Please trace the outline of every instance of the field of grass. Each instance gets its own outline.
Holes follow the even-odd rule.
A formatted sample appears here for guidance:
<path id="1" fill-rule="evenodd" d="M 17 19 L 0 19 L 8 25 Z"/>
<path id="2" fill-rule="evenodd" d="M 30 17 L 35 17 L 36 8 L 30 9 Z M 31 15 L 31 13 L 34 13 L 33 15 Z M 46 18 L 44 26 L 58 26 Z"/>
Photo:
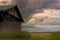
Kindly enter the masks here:
<path id="1" fill-rule="evenodd" d="M 31 35 L 31 39 L 34 40 L 51 40 L 51 36 L 50 38 L 51 33 L 32 33 Z"/>
<path id="2" fill-rule="evenodd" d="M 32 33 L 26 32 L 22 32 L 18 31 L 20 32 L 16 31 L 3 31 L 1 32 L 0 30 L 0 40 L 60 40 L 60 32 L 53 32 L 49 33 L 45 32 L 46 33 L 42 32 L 44 33 Z"/>
<path id="3" fill-rule="evenodd" d="M 51 33 L 45 32 L 46 33 L 42 32 L 44 33 L 31 33 L 31 40 L 60 40 L 60 32 L 49 32 Z"/>
<path id="4" fill-rule="evenodd" d="M 13 30 L 14 31 L 10 30 L 9 31 L 7 30 L 3 31 L 0 31 L 0 40 L 27 40 L 31 37 L 30 33 L 26 32 L 24 32 Z"/>

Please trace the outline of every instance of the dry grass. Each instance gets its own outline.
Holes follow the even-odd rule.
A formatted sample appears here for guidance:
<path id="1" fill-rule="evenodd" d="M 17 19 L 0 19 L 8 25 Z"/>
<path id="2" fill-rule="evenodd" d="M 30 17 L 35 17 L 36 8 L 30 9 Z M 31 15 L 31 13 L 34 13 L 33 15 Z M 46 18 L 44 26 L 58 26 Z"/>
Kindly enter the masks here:
<path id="1" fill-rule="evenodd" d="M 39 33 L 32 33 L 26 32 L 14 31 L 5 31 L 1 32 L 0 30 L 0 40 L 60 40 L 60 32 L 56 32 L 52 33 L 53 32 L 49 33 L 43 33 L 45 32 Z"/>

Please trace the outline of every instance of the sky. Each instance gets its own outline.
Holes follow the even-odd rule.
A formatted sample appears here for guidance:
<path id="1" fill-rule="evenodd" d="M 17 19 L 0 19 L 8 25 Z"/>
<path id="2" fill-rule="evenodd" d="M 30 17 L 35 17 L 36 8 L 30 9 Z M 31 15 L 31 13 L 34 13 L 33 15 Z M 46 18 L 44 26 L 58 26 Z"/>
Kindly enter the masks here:
<path id="1" fill-rule="evenodd" d="M 9 0 L 11 1 L 7 0 L 9 1 L 4 0 L 6 1 L 2 3 L 11 4 L 11 2 L 12 2 L 16 3 L 23 18 L 25 22 L 22 24 L 22 30 L 26 30 L 30 32 L 49 32 L 56 31 L 60 31 L 60 24 L 59 26 L 60 22 L 60 0 Z M 0 1 L 0 3 L 1 3 L 1 2 Z M 56 21 L 56 19 L 57 19 L 57 20 Z"/>
<path id="2" fill-rule="evenodd" d="M 46 8 L 55 8 L 60 9 L 60 0 L 48 0 L 46 3 L 45 2 L 43 7 Z"/>
<path id="3" fill-rule="evenodd" d="M 22 30 L 26 30 L 30 32 L 53 32 L 53 31 L 60 31 L 60 0 L 46 0 L 43 2 L 43 1 L 36 0 L 36 2 L 35 1 L 32 1 L 35 2 L 34 4 L 32 3 L 32 5 L 29 5 L 28 9 L 29 9 L 29 11 L 26 12 L 30 12 L 30 14 L 29 17 L 30 17 L 28 20 L 25 24 L 23 24 Z M 30 11 L 29 7 L 31 7 L 31 8 L 33 11 Z M 40 2 L 42 2 L 41 4 Z M 32 5 L 34 5 L 32 6 Z M 28 14 L 29 14 L 29 13 Z"/>
<path id="4" fill-rule="evenodd" d="M 9 5 L 13 3 L 13 1 L 11 0 L 0 0 L 0 6 L 5 5 Z"/>
<path id="5" fill-rule="evenodd" d="M 51 32 L 56 31 L 60 31 L 60 10 L 50 9 L 44 9 L 42 13 L 38 13 L 31 16 L 31 19 L 28 20 L 27 23 L 23 24 L 25 26 L 21 28 L 23 29 L 21 30 L 27 30 L 31 32 Z M 31 30 L 32 29 L 34 30 Z M 39 31 L 39 30 L 40 30 L 41 31 Z"/>

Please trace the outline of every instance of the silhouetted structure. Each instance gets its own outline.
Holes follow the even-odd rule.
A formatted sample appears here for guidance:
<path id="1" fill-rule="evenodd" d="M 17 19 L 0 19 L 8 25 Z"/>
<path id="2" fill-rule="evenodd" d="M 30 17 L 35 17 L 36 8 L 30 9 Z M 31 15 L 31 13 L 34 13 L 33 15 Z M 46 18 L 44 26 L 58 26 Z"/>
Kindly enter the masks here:
<path id="1" fill-rule="evenodd" d="M 9 8 L 10 9 L 0 11 L 0 24 L 2 24 L 2 26 L 0 26 L 0 29 L 4 30 L 5 29 L 12 29 L 17 30 L 21 30 L 21 24 L 23 21 L 22 17 L 19 11 L 17 6 L 13 6 L 15 7 Z"/>

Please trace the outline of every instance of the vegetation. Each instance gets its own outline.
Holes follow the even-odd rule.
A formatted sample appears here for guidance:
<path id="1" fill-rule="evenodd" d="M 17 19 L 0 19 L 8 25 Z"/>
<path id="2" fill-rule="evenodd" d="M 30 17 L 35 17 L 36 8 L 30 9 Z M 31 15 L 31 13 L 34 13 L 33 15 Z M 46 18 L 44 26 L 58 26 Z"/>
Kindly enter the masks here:
<path id="1" fill-rule="evenodd" d="M 2 39 L 5 40 L 9 40 L 7 39 L 12 40 L 60 40 L 60 32 L 47 33 L 31 33 L 24 31 L 26 32 L 22 32 L 18 31 L 20 32 L 16 31 L 7 31 L 1 32 L 0 30 L 0 40 Z"/>
<path id="2" fill-rule="evenodd" d="M 5 40 L 9 40 L 7 39 L 12 40 L 28 40 L 30 37 L 31 39 L 31 37 L 30 33 L 25 31 L 25 32 L 18 31 L 14 31 L 10 30 L 8 31 L 4 30 L 6 31 L 0 31 L 0 40 L 2 39 Z"/>
<path id="3" fill-rule="evenodd" d="M 52 37 L 52 39 L 56 40 L 60 40 L 60 32 L 56 32 L 51 35 Z"/>

